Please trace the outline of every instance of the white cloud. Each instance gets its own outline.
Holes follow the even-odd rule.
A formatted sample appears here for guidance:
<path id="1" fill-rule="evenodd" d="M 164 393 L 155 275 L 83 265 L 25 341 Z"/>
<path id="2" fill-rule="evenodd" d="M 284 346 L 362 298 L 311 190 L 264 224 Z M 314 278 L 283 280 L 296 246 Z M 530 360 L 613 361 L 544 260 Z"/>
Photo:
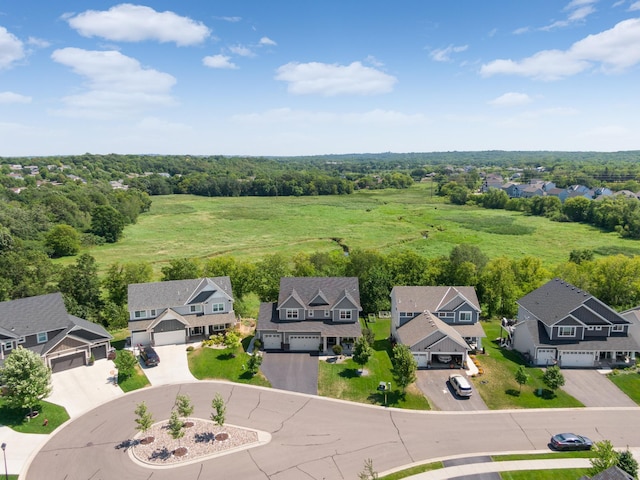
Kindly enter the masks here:
<path id="1" fill-rule="evenodd" d="M 155 40 L 163 43 L 168 42 L 174 42 L 179 46 L 198 44 L 202 42 L 210 35 L 210 31 L 203 23 L 195 21 L 187 17 L 180 16 L 170 11 L 158 12 L 149 7 L 129 4 L 119 4 L 106 11 L 89 10 L 80 14 L 66 17 L 65 19 L 73 29 L 77 30 L 80 35 L 87 37 L 99 37 L 114 41 L 138 42 L 148 40 Z"/>
<path id="2" fill-rule="evenodd" d="M 567 18 L 564 20 L 557 20 L 546 26 L 541 27 L 540 30 L 549 31 L 559 28 L 566 27 L 574 23 L 585 20 L 589 15 L 593 14 L 596 10 L 593 6 L 599 0 L 573 0 L 565 6 L 563 10 L 567 12 Z"/>
<path id="3" fill-rule="evenodd" d="M 277 43 L 271 39 L 265 36 L 260 39 L 259 44 L 262 45 L 273 46 L 277 45 Z"/>
<path id="4" fill-rule="evenodd" d="M 53 51 L 51 56 L 54 61 L 69 67 L 77 74 L 87 79 L 88 92 L 67 96 L 63 100 L 67 108 L 57 113 L 73 116 L 88 116 L 106 118 L 143 111 L 150 108 L 170 106 L 176 104 L 169 92 L 176 82 L 173 76 L 153 69 L 143 68 L 137 60 L 115 51 L 91 51 L 75 48 L 66 48 Z"/>
<path id="5" fill-rule="evenodd" d="M 17 37 L 6 30 L 6 28 L 0 26 L 0 69 L 10 67 L 12 64 L 25 57 L 25 54 L 22 42 Z"/>
<path id="6" fill-rule="evenodd" d="M 238 67 L 237 65 L 230 61 L 230 58 L 231 57 L 219 54 L 217 55 L 207 56 L 203 58 L 203 64 L 208 67 L 212 68 L 223 69 L 237 69 Z"/>
<path id="7" fill-rule="evenodd" d="M 29 38 L 28 36 L 27 42 L 29 45 L 34 46 L 40 48 L 46 48 L 50 46 L 50 42 L 46 41 L 46 40 L 30 36 Z"/>
<path id="8" fill-rule="evenodd" d="M 517 75 L 550 81 L 577 74 L 591 68 L 596 64 L 600 64 L 602 70 L 619 72 L 640 62 L 640 18 L 623 20 L 609 30 L 588 36 L 572 45 L 568 50 L 544 50 L 522 60 L 516 61 L 509 59 L 498 59 L 483 65 L 480 70 L 481 75 L 486 77 L 498 74 Z"/>
<path id="9" fill-rule="evenodd" d="M 379 60 L 374 56 L 373 55 L 369 55 L 365 58 L 365 62 L 375 67 L 383 67 L 384 63 Z"/>
<path id="10" fill-rule="evenodd" d="M 628 11 L 639 11 L 640 9 L 640 1 L 636 1 L 629 6 Z"/>
<path id="11" fill-rule="evenodd" d="M 525 27 L 521 27 L 517 29 L 512 32 L 513 34 L 518 35 L 526 33 L 530 31 L 531 29 L 531 27 L 527 26 Z"/>
<path id="12" fill-rule="evenodd" d="M 527 94 L 515 92 L 508 92 L 488 102 L 490 104 L 494 106 L 503 107 L 512 107 L 525 105 L 531 103 L 532 101 L 531 97 Z"/>
<path id="13" fill-rule="evenodd" d="M 435 61 L 441 62 L 445 62 L 452 61 L 450 57 L 452 53 L 457 53 L 465 51 L 468 49 L 468 45 L 463 45 L 459 46 L 449 45 L 448 47 L 441 49 L 435 49 L 430 52 L 430 57 Z"/>
<path id="14" fill-rule="evenodd" d="M 236 16 L 220 16 L 216 17 L 213 17 L 216 19 L 226 21 L 232 23 L 236 23 L 241 21 L 242 19 L 242 17 Z"/>
<path id="15" fill-rule="evenodd" d="M 30 103 L 33 98 L 12 92 L 7 91 L 5 92 L 0 92 L 0 104 L 5 104 L 24 103 L 22 104 Z"/>
<path id="16" fill-rule="evenodd" d="M 293 94 L 301 95 L 308 94 L 317 94 L 325 96 L 332 96 L 345 94 L 366 95 L 372 95 L 390 92 L 398 79 L 374 68 L 364 66 L 359 62 L 354 62 L 349 65 L 342 65 L 313 62 L 303 64 L 292 62 L 278 68 L 275 79 L 288 82 L 288 91 Z"/>
<path id="17" fill-rule="evenodd" d="M 245 46 L 241 45 L 237 45 L 229 47 L 229 50 L 233 53 L 239 56 L 246 57 L 251 57 L 255 56 L 254 52 L 249 48 Z"/>

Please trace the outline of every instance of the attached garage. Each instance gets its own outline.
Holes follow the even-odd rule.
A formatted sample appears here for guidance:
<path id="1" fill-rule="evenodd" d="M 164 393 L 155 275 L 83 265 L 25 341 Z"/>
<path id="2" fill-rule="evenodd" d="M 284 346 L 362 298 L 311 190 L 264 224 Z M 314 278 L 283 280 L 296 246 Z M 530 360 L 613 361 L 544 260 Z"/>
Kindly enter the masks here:
<path id="1" fill-rule="evenodd" d="M 186 342 L 186 332 L 185 328 L 180 330 L 154 333 L 153 336 L 154 344 L 157 346 L 176 344 L 182 344 Z"/>
<path id="2" fill-rule="evenodd" d="M 85 365 L 86 363 L 86 355 L 84 351 L 83 351 L 72 354 L 51 359 L 51 368 L 53 373 L 64 371 L 69 369 Z"/>
<path id="3" fill-rule="evenodd" d="M 541 348 L 537 350 L 537 358 L 536 365 L 549 365 L 553 364 L 556 359 L 556 349 L 545 349 Z"/>
<path id="4" fill-rule="evenodd" d="M 144 331 L 133 331 L 131 335 L 131 345 L 149 345 L 151 342 L 151 336 L 150 332 Z"/>
<path id="5" fill-rule="evenodd" d="M 107 358 L 107 346 L 105 345 L 101 345 L 94 347 L 91 349 L 91 353 L 94 357 L 95 360 L 103 359 Z"/>
<path id="6" fill-rule="evenodd" d="M 319 346 L 321 342 L 321 337 L 318 335 L 290 335 L 289 338 L 289 351 L 318 351 Z"/>
<path id="7" fill-rule="evenodd" d="M 428 354 L 426 353 L 413 353 L 413 356 L 417 363 L 417 367 L 420 368 L 426 368 L 428 365 Z"/>
<path id="8" fill-rule="evenodd" d="M 271 334 L 263 333 L 262 338 L 263 348 L 266 350 L 274 350 L 274 349 L 278 350 L 282 348 L 281 342 L 282 342 L 281 334 Z"/>
<path id="9" fill-rule="evenodd" d="M 593 367 L 595 363 L 595 352 L 589 351 L 565 351 L 560 353 L 560 360 L 559 362 L 561 367 Z"/>

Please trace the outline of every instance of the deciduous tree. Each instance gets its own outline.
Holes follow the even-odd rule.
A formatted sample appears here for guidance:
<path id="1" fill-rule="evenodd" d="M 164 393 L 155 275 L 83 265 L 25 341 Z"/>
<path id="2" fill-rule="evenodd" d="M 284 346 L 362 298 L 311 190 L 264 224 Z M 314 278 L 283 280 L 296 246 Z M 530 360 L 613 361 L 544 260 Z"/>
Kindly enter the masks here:
<path id="1" fill-rule="evenodd" d="M 519 385 L 519 390 L 521 393 L 522 386 L 527 383 L 529 379 L 529 375 L 527 374 L 526 369 L 524 365 L 520 365 L 516 371 L 515 374 L 515 379 L 516 381 Z"/>
<path id="2" fill-rule="evenodd" d="M 218 426 L 223 426 L 225 422 L 226 408 L 225 401 L 219 393 L 217 393 L 212 401 L 212 405 L 213 411 L 211 415 L 211 420 L 215 422 Z"/>
<path id="3" fill-rule="evenodd" d="M 49 230 L 45 236 L 45 246 L 51 257 L 57 257 L 72 256 L 77 254 L 80 248 L 80 236 L 77 230 L 68 225 L 62 224 L 58 224 Z"/>
<path id="4" fill-rule="evenodd" d="M 565 384 L 565 379 L 559 367 L 555 365 L 547 368 L 544 373 L 542 379 L 544 383 L 554 394 L 556 390 Z"/>
<path id="5" fill-rule="evenodd" d="M 618 462 L 618 454 L 614 449 L 612 443 L 608 440 L 604 440 L 599 442 L 595 442 L 592 449 L 594 456 L 590 459 L 591 467 L 589 470 L 589 475 L 593 476 L 617 464 Z"/>
<path id="6" fill-rule="evenodd" d="M 396 384 L 401 388 L 403 393 L 405 392 L 407 387 L 416 380 L 416 376 L 417 364 L 408 346 L 401 344 L 396 344 L 393 348 L 393 355 L 392 362 L 393 366 L 392 373 Z"/>
<path id="7" fill-rule="evenodd" d="M 92 233 L 104 238 L 107 243 L 115 243 L 121 237 L 125 224 L 125 219 L 121 213 L 111 206 L 107 205 L 97 205 L 91 212 L 91 229 Z"/>
<path id="8" fill-rule="evenodd" d="M 352 359 L 356 364 L 360 365 L 362 371 L 372 355 L 373 355 L 373 350 L 369 344 L 365 336 L 361 335 L 355 342 L 354 347 Z"/>
<path id="9" fill-rule="evenodd" d="M 136 408 L 134 412 L 136 416 L 135 420 L 136 424 L 136 429 L 146 435 L 146 432 L 150 429 L 154 422 L 152 414 L 149 411 L 144 401 L 140 402 L 142 403 L 137 404 Z"/>
<path id="10" fill-rule="evenodd" d="M 40 356 L 31 350 L 19 346 L 9 354 L 0 370 L 0 380 L 6 391 L 5 399 L 8 405 L 14 408 L 29 409 L 29 420 L 32 416 L 34 407 L 51 393 L 51 371 L 45 364 Z"/>

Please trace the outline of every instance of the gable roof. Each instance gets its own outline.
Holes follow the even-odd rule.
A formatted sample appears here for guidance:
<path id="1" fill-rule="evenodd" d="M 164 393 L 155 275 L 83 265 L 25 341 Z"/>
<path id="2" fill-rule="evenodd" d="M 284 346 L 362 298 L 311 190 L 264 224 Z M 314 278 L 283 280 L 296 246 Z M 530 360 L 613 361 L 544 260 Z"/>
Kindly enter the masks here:
<path id="1" fill-rule="evenodd" d="M 167 308 L 203 302 L 211 296 L 213 292 L 207 295 L 205 291 L 212 290 L 221 291 L 231 299 L 233 295 L 229 276 L 218 277 L 147 283 L 132 284 L 128 285 L 128 310 L 133 311 Z"/>
<path id="2" fill-rule="evenodd" d="M 546 325 L 551 326 L 570 315 L 587 325 L 630 324 L 623 317 L 589 293 L 559 279 L 555 278 L 544 285 L 526 295 L 517 301 L 519 305 L 527 310 Z"/>
<path id="3" fill-rule="evenodd" d="M 282 277 L 280 281 L 280 290 L 277 304 L 279 308 L 288 298 L 293 297 L 303 305 L 308 307 L 321 296 L 326 302 L 326 307 L 331 308 L 339 301 L 346 297 L 360 310 L 362 310 L 360 303 L 359 285 L 357 277 Z M 317 309 L 321 305 L 312 305 Z"/>
<path id="4" fill-rule="evenodd" d="M 425 311 L 436 312 L 442 310 L 453 310 L 465 302 L 472 306 L 477 312 L 481 311 L 475 288 L 471 286 L 395 286 L 392 290 L 392 294 L 395 298 L 396 304 L 399 310 L 405 312 L 420 312 Z"/>
<path id="5" fill-rule="evenodd" d="M 35 334 L 41 332 L 65 329 L 70 325 L 70 320 L 61 294 L 59 292 L 50 294 L 0 302 L 0 327 L 18 337 Z"/>
<path id="6" fill-rule="evenodd" d="M 438 341 L 446 337 L 457 343 L 465 349 L 469 348 L 466 342 L 463 338 L 455 329 L 438 318 L 430 312 L 424 312 L 398 328 L 397 333 L 399 341 L 410 348 L 426 338 L 438 333 L 441 334 L 434 336 L 434 340 Z"/>

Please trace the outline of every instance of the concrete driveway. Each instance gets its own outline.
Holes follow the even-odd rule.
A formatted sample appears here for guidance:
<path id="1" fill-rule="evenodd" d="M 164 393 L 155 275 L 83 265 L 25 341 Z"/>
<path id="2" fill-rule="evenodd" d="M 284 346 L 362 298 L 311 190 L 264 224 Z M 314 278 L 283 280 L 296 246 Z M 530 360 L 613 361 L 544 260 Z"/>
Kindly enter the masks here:
<path id="1" fill-rule="evenodd" d="M 274 388 L 290 391 L 317 395 L 318 371 L 318 357 L 305 353 L 291 353 L 269 352 L 264 354 L 261 370 Z"/>
<path id="2" fill-rule="evenodd" d="M 466 376 L 465 370 L 437 369 L 429 369 L 425 370 L 418 370 L 416 384 L 427 398 L 432 406 L 435 410 L 450 411 L 471 411 L 488 410 L 488 408 L 476 390 L 471 397 L 465 398 L 458 397 L 448 383 L 448 378 L 451 373 L 459 373 Z"/>
<path id="3" fill-rule="evenodd" d="M 182 344 L 178 345 L 167 345 L 154 347 L 160 359 L 160 363 L 156 366 L 152 367 L 145 367 L 141 362 L 141 366 L 150 383 L 154 386 L 193 382 L 197 381 L 188 368 L 187 353 L 186 351 L 187 345 Z"/>
<path id="4" fill-rule="evenodd" d="M 612 383 L 606 376 L 607 371 L 602 371 L 590 369 L 563 369 L 562 372 L 565 379 L 565 384 L 562 388 L 563 390 L 581 402 L 587 407 L 633 407 L 637 406 L 632 400 Z"/>
<path id="5" fill-rule="evenodd" d="M 114 385 L 113 378 L 116 370 L 113 361 L 105 359 L 96 360 L 93 366 L 83 366 L 52 374 L 52 393 L 46 400 L 50 402 L 64 406 L 72 419 L 77 417 L 101 404 L 108 402 L 122 395 L 122 390 Z"/>

